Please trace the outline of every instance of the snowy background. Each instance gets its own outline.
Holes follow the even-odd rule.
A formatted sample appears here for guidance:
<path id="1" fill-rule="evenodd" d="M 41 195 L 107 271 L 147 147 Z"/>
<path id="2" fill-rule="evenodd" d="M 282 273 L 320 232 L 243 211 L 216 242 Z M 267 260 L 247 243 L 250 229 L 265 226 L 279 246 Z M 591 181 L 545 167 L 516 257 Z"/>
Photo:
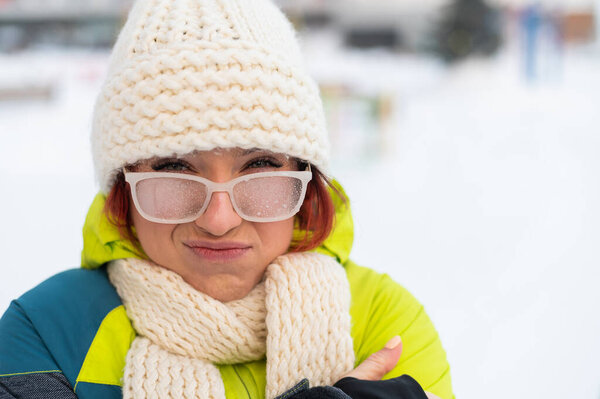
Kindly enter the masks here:
<path id="1" fill-rule="evenodd" d="M 395 102 L 385 136 L 375 156 L 351 150 L 336 155 L 332 173 L 344 184 L 352 204 L 356 229 L 353 259 L 361 264 L 392 275 L 422 301 L 437 326 L 451 363 L 455 393 L 458 398 L 600 398 L 600 173 L 600 50 L 592 46 L 567 49 L 536 82 L 527 82 L 523 75 L 520 48 L 509 45 L 493 59 L 472 59 L 451 68 L 423 56 L 347 52 L 315 51 L 310 67 L 320 81 L 332 77 L 365 83 L 365 90 L 386 88 Z M 51 87 L 50 100 L 0 101 L 0 208 L 3 212 L 0 236 L 3 270 L 0 282 L 0 312 L 14 298 L 58 271 L 78 266 L 82 242 L 80 232 L 87 209 L 96 191 L 89 148 L 90 118 L 94 100 L 106 67 L 107 52 L 40 50 L 0 56 L 0 79 L 5 85 L 19 81 Z M 338 140 L 338 148 L 348 144 Z"/>

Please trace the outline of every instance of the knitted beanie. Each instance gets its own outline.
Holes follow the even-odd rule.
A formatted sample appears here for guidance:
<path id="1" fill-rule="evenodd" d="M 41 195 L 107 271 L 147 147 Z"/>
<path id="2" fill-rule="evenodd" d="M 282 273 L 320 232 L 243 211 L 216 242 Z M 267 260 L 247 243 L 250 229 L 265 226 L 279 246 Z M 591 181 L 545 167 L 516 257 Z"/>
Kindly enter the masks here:
<path id="1" fill-rule="evenodd" d="M 154 157 L 165 157 L 218 148 L 258 148 L 286 154 L 305 160 L 322 169 L 326 169 L 329 148 L 322 105 L 317 85 L 306 73 L 293 27 L 279 9 L 269 0 L 136 0 L 112 52 L 107 77 L 95 106 L 92 131 L 92 148 L 96 173 L 102 191 L 107 193 L 113 185 L 116 174 L 124 165 Z"/>

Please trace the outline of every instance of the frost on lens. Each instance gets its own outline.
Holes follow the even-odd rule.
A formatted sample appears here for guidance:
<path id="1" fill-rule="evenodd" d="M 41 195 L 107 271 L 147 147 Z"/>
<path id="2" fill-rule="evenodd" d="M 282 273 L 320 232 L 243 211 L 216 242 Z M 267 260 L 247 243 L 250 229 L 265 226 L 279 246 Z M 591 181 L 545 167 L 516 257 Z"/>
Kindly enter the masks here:
<path id="1" fill-rule="evenodd" d="M 151 217 L 168 220 L 177 220 L 192 216 L 199 212 L 206 198 L 207 190 L 206 185 L 194 181 L 175 178 L 150 178 L 141 181 L 137 184 L 136 191 L 139 203 L 143 211 Z"/>
<path id="2" fill-rule="evenodd" d="M 249 216 L 267 217 L 266 218 L 285 216 L 292 211 L 297 204 L 301 193 L 302 183 L 299 179 L 283 176 L 271 176 L 258 178 L 239 183 L 234 189 L 235 200 L 242 213 Z"/>

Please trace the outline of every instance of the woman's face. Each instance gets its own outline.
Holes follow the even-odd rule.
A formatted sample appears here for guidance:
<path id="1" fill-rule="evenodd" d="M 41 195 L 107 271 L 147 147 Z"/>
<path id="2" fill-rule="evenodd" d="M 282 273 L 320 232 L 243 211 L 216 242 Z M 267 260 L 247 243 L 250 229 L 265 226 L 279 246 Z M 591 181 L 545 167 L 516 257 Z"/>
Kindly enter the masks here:
<path id="1" fill-rule="evenodd" d="M 290 246 L 294 223 L 293 217 L 282 221 L 261 223 L 245 221 L 235 212 L 227 192 L 214 192 L 206 211 L 193 222 L 178 224 L 161 224 L 146 220 L 138 212 L 135 206 L 131 206 L 131 216 L 141 245 L 148 257 L 154 262 L 181 275 L 186 282 L 198 290 L 218 300 L 225 302 L 242 298 L 261 280 L 267 266 L 278 256 L 285 253 Z M 211 151 L 194 153 L 178 158 L 154 158 L 140 162 L 128 169 L 134 172 L 172 172 L 193 174 L 217 182 L 226 182 L 239 176 L 260 172 L 297 170 L 297 162 L 287 156 L 262 150 L 218 149 Z"/>

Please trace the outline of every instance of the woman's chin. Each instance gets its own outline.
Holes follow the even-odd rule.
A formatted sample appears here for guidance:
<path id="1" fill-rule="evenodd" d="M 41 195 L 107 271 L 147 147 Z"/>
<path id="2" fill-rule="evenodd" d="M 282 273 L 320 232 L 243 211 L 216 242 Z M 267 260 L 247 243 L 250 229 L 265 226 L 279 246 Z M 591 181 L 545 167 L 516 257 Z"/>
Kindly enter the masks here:
<path id="1" fill-rule="evenodd" d="M 237 300 L 245 297 L 258 283 L 262 277 L 262 274 L 256 277 L 252 276 L 241 276 L 234 274 L 221 274 L 208 276 L 204 275 L 200 276 L 193 276 L 189 278 L 184 277 L 184 280 L 194 288 L 218 301 L 227 302 Z"/>

